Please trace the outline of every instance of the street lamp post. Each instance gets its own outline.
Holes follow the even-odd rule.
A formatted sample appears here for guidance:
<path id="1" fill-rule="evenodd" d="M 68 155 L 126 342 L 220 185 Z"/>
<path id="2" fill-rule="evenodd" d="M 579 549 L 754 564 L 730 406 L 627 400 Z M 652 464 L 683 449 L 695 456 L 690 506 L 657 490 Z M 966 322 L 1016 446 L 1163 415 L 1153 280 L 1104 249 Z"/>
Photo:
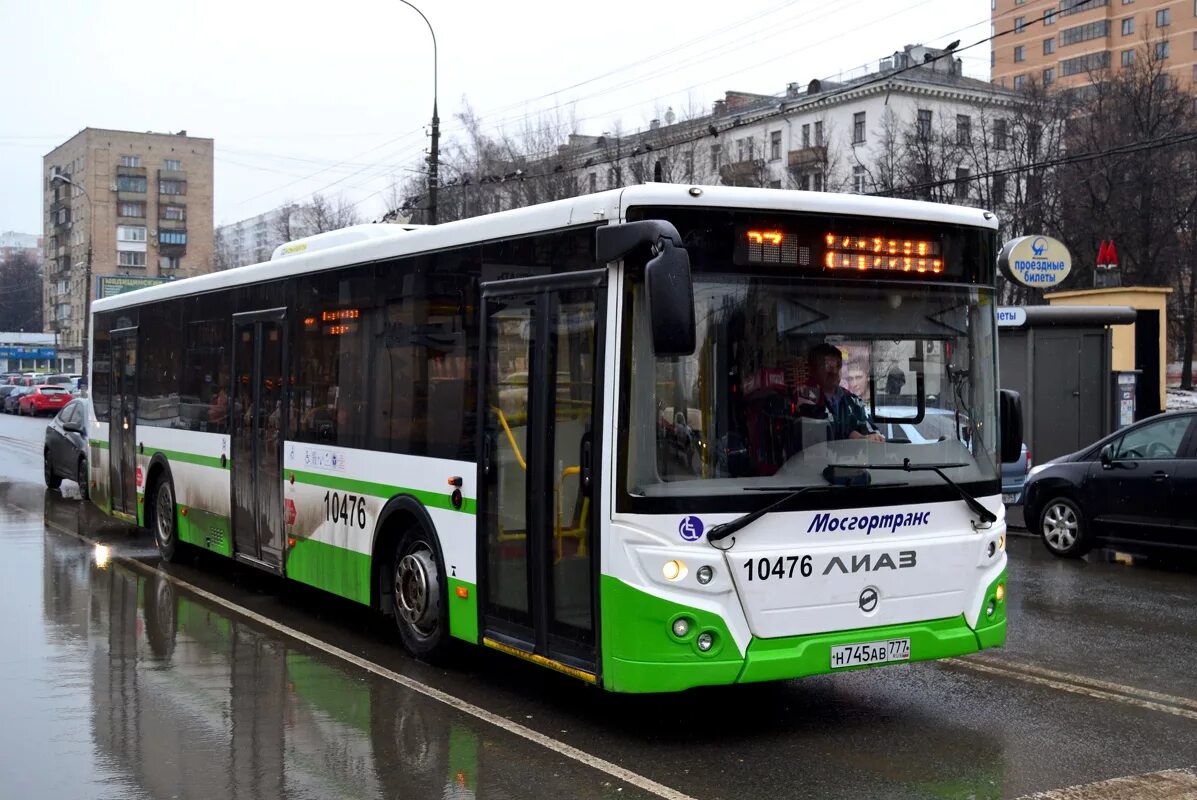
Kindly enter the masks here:
<path id="1" fill-rule="evenodd" d="M 93 245 L 94 207 L 86 190 L 83 186 L 73 182 L 71 178 L 61 173 L 55 173 L 51 178 L 52 184 L 56 181 L 68 186 L 78 188 L 88 203 L 88 235 L 84 279 L 84 308 L 82 332 L 82 364 L 79 372 L 84 375 L 83 382 L 87 380 L 90 350 L 90 317 L 91 283 L 93 260 Z"/>
<path id="2" fill-rule="evenodd" d="M 407 0 L 398 1 L 410 7 L 418 13 L 427 25 L 432 36 L 434 61 L 434 83 L 430 154 L 428 160 L 429 218 L 431 224 L 437 224 L 437 202 L 438 180 L 439 150 L 439 118 L 437 104 L 437 49 L 435 33 L 429 21 L 420 9 Z"/>

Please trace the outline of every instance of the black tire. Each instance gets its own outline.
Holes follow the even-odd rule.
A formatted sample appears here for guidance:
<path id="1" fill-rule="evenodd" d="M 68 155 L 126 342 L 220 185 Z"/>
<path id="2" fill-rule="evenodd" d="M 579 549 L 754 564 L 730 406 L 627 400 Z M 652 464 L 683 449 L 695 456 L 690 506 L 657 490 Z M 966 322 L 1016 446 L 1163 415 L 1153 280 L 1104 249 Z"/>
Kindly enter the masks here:
<path id="1" fill-rule="evenodd" d="M 48 448 L 44 450 L 44 477 L 47 487 L 54 489 L 60 488 L 62 478 L 55 474 L 51 462 L 50 450 Z"/>
<path id="2" fill-rule="evenodd" d="M 81 499 L 85 501 L 89 499 L 89 476 L 87 460 L 86 456 L 80 456 L 77 467 L 76 480 L 78 484 Z"/>
<path id="3" fill-rule="evenodd" d="M 433 662 L 441 660 L 447 653 L 450 640 L 448 622 L 447 583 L 433 537 L 421 527 L 408 528 L 398 539 L 392 562 L 392 585 L 395 621 L 402 643 L 411 654 L 422 660 Z"/>
<path id="4" fill-rule="evenodd" d="M 1091 545 L 1088 525 L 1080 508 L 1073 500 L 1062 496 L 1050 498 L 1043 506 L 1038 521 L 1040 533 L 1045 546 L 1052 554 L 1059 557 L 1076 558 L 1081 557 L 1091 549 Z"/>
<path id="5" fill-rule="evenodd" d="M 178 552 L 179 546 L 177 534 L 175 498 L 172 480 L 168 474 L 163 474 L 155 484 L 148 522 L 148 526 L 153 533 L 161 558 L 168 562 L 174 560 Z"/>

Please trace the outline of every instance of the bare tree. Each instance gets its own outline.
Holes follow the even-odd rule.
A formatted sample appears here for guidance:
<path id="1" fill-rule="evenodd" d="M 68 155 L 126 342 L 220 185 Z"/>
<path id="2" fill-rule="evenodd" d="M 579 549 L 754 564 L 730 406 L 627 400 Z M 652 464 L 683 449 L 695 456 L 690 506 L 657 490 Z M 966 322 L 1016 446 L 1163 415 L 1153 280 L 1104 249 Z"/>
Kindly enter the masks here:
<path id="1" fill-rule="evenodd" d="M 26 253 L 19 251 L 6 260 L 0 262 L 0 331 L 41 331 L 43 324 L 43 279 L 37 261 Z"/>
<path id="2" fill-rule="evenodd" d="M 361 219 L 354 205 L 348 202 L 342 194 L 332 199 L 318 193 L 313 195 L 309 202 L 300 206 L 298 212 L 309 234 L 316 234 L 336 230 L 360 223 Z"/>

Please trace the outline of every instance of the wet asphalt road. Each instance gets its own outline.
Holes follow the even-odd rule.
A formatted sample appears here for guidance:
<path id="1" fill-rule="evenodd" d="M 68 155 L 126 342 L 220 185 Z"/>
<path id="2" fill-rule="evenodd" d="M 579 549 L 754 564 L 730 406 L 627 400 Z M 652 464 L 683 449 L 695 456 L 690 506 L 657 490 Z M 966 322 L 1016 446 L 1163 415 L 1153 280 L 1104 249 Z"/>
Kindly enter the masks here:
<path id="1" fill-rule="evenodd" d="M 713 689 L 659 697 L 616 697 L 496 653 L 463 647 L 448 667 L 434 668 L 406 658 L 384 622 L 350 604 L 210 557 L 160 568 L 150 537 L 111 520 L 79 501 L 73 483 L 48 491 L 41 482 L 40 442 L 46 421 L 0 417 L 0 768 L 0 798 L 653 797 L 675 792 L 694 797 L 1007 798 L 1126 776 L 1146 776 L 1088 787 L 1075 797 L 1197 798 L 1197 773 L 1179 770 L 1197 763 L 1197 564 L 1169 560 L 1127 565 L 1099 552 L 1078 563 L 1055 560 L 1029 538 L 1011 538 L 1010 634 L 1007 648 L 948 663 L 919 664 L 773 684 Z M 453 708 L 412 688 L 429 686 L 474 707 Z M 109 544 L 114 557 L 105 565 L 79 535 Z M 606 764 L 635 773 L 625 781 Z M 178 581 L 214 595 L 206 599 Z"/>

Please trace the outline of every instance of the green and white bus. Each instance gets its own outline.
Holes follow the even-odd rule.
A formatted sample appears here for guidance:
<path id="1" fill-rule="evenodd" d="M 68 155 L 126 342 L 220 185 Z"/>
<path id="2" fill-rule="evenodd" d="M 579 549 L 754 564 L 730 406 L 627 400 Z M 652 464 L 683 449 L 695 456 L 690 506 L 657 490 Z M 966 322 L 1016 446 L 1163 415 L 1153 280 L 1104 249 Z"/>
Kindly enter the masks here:
<path id="1" fill-rule="evenodd" d="M 964 654 L 1004 642 L 1006 553 L 999 452 L 1019 449 L 1018 405 L 996 389 L 995 220 L 989 212 L 942 205 L 821 193 L 649 184 L 436 226 L 362 225 L 282 245 L 268 262 L 151 287 L 93 303 L 89 484 L 93 502 L 114 516 L 150 529 L 165 560 L 187 547 L 202 548 L 350 599 L 394 617 L 402 643 L 419 658 L 441 657 L 453 638 L 484 645 L 619 692 L 673 691 L 701 685 L 770 680 Z M 812 353 L 839 355 L 845 388 L 812 405 Z M 835 412 L 841 399 L 862 410 L 858 434 L 845 436 Z"/>

